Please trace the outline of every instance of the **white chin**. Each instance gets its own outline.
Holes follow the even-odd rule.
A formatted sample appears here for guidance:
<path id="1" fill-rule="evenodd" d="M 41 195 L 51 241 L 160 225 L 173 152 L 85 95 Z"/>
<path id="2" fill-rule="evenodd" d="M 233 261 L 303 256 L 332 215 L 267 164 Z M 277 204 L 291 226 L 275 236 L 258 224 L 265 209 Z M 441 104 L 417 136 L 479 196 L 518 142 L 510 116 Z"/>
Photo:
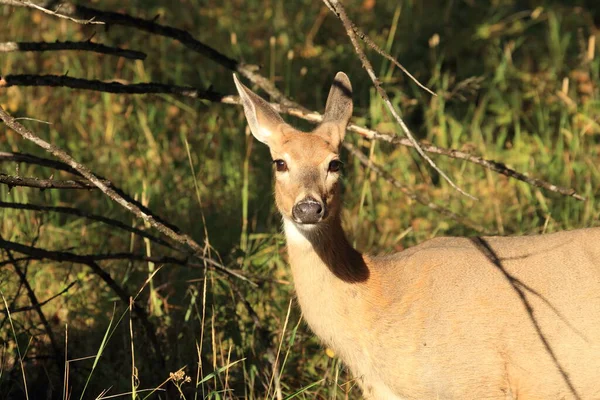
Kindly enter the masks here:
<path id="1" fill-rule="evenodd" d="M 306 224 L 298 223 L 285 217 L 283 218 L 284 226 L 284 230 L 286 234 L 287 240 L 293 242 L 306 242 L 308 236 L 316 230 L 318 224 Z"/>

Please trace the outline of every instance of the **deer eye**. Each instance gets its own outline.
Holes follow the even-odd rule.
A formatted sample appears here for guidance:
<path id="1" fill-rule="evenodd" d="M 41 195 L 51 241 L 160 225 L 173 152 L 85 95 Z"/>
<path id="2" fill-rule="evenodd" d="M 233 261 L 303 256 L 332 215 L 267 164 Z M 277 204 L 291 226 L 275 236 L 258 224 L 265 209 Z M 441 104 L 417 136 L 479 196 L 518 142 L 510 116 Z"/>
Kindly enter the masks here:
<path id="1" fill-rule="evenodd" d="M 341 169 L 343 165 L 343 164 L 341 161 L 337 160 L 333 160 L 329 163 L 328 170 L 330 172 L 339 172 Z"/>
<path id="2" fill-rule="evenodd" d="M 274 165 L 275 164 L 277 172 L 284 172 L 288 170 L 288 169 L 287 165 L 285 161 L 280 159 L 278 159 L 273 161 Z"/>

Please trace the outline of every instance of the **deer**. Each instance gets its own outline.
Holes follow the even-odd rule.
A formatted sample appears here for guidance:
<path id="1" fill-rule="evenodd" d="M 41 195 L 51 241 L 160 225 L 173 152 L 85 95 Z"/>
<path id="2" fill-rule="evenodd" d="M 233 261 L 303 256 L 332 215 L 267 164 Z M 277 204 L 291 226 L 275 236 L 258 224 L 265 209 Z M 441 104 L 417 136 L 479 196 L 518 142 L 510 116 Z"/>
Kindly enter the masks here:
<path id="1" fill-rule="evenodd" d="M 508 237 L 444 237 L 434 238 L 394 254 L 376 256 L 360 253 L 350 244 L 342 227 L 341 173 L 340 148 L 353 111 L 352 86 L 346 74 L 338 72 L 330 89 L 321 122 L 311 133 L 297 130 L 283 120 L 271 104 L 242 84 L 234 73 L 234 80 L 249 128 L 256 139 L 268 146 L 273 161 L 275 205 L 282 217 L 288 257 L 297 299 L 304 319 L 323 344 L 332 349 L 359 384 L 366 399 L 600 399 L 600 228 L 587 228 L 540 235 Z"/>

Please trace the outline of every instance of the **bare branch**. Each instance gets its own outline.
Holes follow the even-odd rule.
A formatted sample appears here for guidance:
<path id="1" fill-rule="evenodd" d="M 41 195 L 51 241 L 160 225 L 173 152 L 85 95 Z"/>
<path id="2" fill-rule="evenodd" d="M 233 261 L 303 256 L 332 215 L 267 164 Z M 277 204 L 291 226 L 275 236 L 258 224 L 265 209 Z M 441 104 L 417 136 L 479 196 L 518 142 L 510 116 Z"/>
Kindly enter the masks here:
<path id="1" fill-rule="evenodd" d="M 22 6 L 32 8 L 38 10 L 42 12 L 62 19 L 66 19 L 79 24 L 98 24 L 102 25 L 105 23 L 101 21 L 95 21 L 93 17 L 88 20 L 79 19 L 71 17 L 65 13 L 59 13 L 55 11 L 50 10 L 36 3 L 26 0 L 1 0 L 0 4 L 3 4 L 15 6 Z M 60 8 L 62 4 L 58 6 Z"/>
<path id="2" fill-rule="evenodd" d="M 408 197 L 438 213 L 451 219 L 458 223 L 475 230 L 483 234 L 489 235 L 491 232 L 487 231 L 484 227 L 466 217 L 461 216 L 444 207 L 430 201 L 424 197 L 410 190 L 379 165 L 375 163 L 359 150 L 350 143 L 345 142 L 344 147 L 366 167 L 371 169 L 376 173 L 381 176 L 389 183 L 397 188 Z"/>
<path id="3" fill-rule="evenodd" d="M 33 304 L 29 306 L 14 308 L 10 308 L 9 310 L 3 309 L 5 310 L 0 310 L 0 312 L 5 314 L 9 313 L 12 314 L 29 311 L 40 308 L 69 291 L 74 285 L 78 283 L 77 281 L 72 282 L 65 288 L 58 293 L 47 299 L 43 301 L 36 304 Z"/>
<path id="4" fill-rule="evenodd" d="M 28 187 L 44 189 L 98 189 L 95 185 L 86 180 L 65 180 L 43 179 L 7 175 L 3 173 L 0 173 L 0 184 L 4 184 L 10 187 Z M 108 186 L 112 185 L 109 181 L 103 180 L 103 183 Z"/>
<path id="5" fill-rule="evenodd" d="M 437 97 L 437 94 L 423 84 L 415 77 L 401 64 L 393 57 L 382 49 L 367 35 L 361 30 L 351 21 L 350 21 L 354 32 L 359 38 L 365 42 L 368 46 L 374 50 L 379 54 L 391 62 L 397 67 L 405 74 L 418 86 L 432 95 Z"/>
<path id="6" fill-rule="evenodd" d="M 51 144 L 35 135 L 34 133 L 22 125 L 11 116 L 0 106 L 0 117 L 6 124 L 10 128 L 23 137 L 39 146 L 70 166 L 77 171 L 84 177 L 90 181 L 109 197 L 123 207 L 138 217 L 142 219 L 161 232 L 177 242 L 186 246 L 191 252 L 197 256 L 202 255 L 203 248 L 189 236 L 185 234 L 180 234 L 169 227 L 158 221 L 151 215 L 141 210 L 138 206 L 127 200 L 94 174 L 88 168 L 74 160 L 71 156 L 56 146 Z"/>
<path id="7" fill-rule="evenodd" d="M 18 203 L 6 202 L 0 201 L 0 208 L 8 208 L 13 209 L 60 213 L 78 216 L 91 220 L 98 221 L 125 231 L 133 233 L 150 240 L 156 243 L 169 248 L 174 249 L 172 245 L 160 238 L 156 237 L 145 231 L 128 225 L 120 221 L 98 215 L 88 213 L 80 209 L 69 207 L 61 207 L 37 205 L 36 204 Z"/>
<path id="8" fill-rule="evenodd" d="M 90 80 L 70 77 L 62 75 L 34 75 L 25 74 L 21 75 L 7 75 L 0 79 L 0 88 L 14 86 L 39 86 L 64 87 L 113 93 L 130 94 L 142 94 L 163 93 L 179 95 L 192 98 L 200 99 L 204 99 L 216 102 L 220 101 L 222 97 L 210 89 L 204 90 L 191 87 L 178 86 L 159 83 L 152 83 L 125 84 L 118 82 L 106 82 L 98 80 Z"/>
<path id="9" fill-rule="evenodd" d="M 423 159 L 427 161 L 431 167 L 439 173 L 451 186 L 462 194 L 476 201 L 475 197 L 467 193 L 453 182 L 433 161 L 423 150 L 393 106 L 386 92 L 382 87 L 378 78 L 375 73 L 371 64 L 358 43 L 356 35 L 352 27 L 352 23 L 349 19 L 343 7 L 338 0 L 323 0 L 326 5 L 335 13 L 342 22 L 356 52 L 361 62 L 363 67 L 367 72 L 373 83 L 378 93 L 383 100 L 391 114 L 400 126 L 405 135 L 411 142 L 413 146 Z"/>
<path id="10" fill-rule="evenodd" d="M 29 256 L 33 259 L 41 260 L 46 259 L 62 262 L 71 262 L 85 265 L 105 261 L 123 260 L 143 262 L 152 262 L 156 264 L 171 264 L 199 269 L 203 269 L 205 266 L 192 262 L 187 259 L 165 256 L 160 257 L 126 252 L 102 254 L 88 254 L 82 255 L 64 251 L 52 251 L 5 240 L 0 237 L 0 248 L 6 249 L 18 252 Z M 206 262 L 209 267 L 226 274 L 243 280 L 255 286 L 258 286 L 240 272 L 230 269 L 210 259 L 203 257 L 194 256 L 194 257 Z"/>
<path id="11" fill-rule="evenodd" d="M 425 143 L 417 143 L 424 152 L 462 160 L 478 165 L 495 172 L 562 195 L 569 196 L 584 202 L 586 198 L 579 194 L 574 189 L 556 185 L 540 179 L 529 177 L 494 160 L 490 160 L 455 149 L 448 149 Z M 204 92 L 204 98 L 200 95 L 197 89 L 156 83 L 144 83 L 140 84 L 124 85 L 119 86 L 120 93 L 138 94 L 151 93 L 168 93 L 188 97 L 206 99 L 215 102 L 234 105 L 240 105 L 238 96 L 220 94 L 211 90 Z M 10 75 L 5 78 L 11 81 L 7 86 L 0 78 L 0 87 L 16 85 L 21 86 L 60 86 L 70 80 L 77 84 L 69 87 L 105 91 L 104 82 L 58 76 L 24 75 Z M 393 144 L 415 148 L 414 144 L 410 139 L 381 133 L 375 130 L 352 123 L 346 128 L 370 140 L 378 140 Z M 34 156 L 16 153 L 0 152 L 0 160 L 28 162 L 67 171 L 81 176 L 77 171 L 65 164 Z M 279 112 L 297 117 L 313 123 L 321 123 L 322 115 L 299 106 L 288 107 L 277 103 L 270 104 Z M 145 87 L 153 87 L 156 91 L 144 91 Z M 164 91 L 160 92 L 161 87 Z"/>
<path id="12" fill-rule="evenodd" d="M 278 90 L 270 80 L 257 73 L 258 66 L 244 64 L 224 54 L 196 39 L 187 31 L 173 27 L 159 24 L 152 20 L 147 20 L 120 13 L 104 11 L 64 1 L 60 3 L 62 13 L 71 17 L 77 16 L 86 20 L 93 19 L 111 25 L 118 25 L 130 27 L 153 34 L 174 39 L 189 49 L 198 53 L 208 58 L 230 70 L 238 72 L 264 90 L 275 101 L 287 107 L 293 107 L 305 110 L 302 106 L 290 100 Z M 16 6 L 27 6 L 20 1 L 14 0 L 0 0 L 0 4 L 6 4 Z M 39 2 L 42 6 L 46 2 Z"/>
<path id="13" fill-rule="evenodd" d="M 78 176 L 82 176 L 77 171 L 68 165 L 61 162 L 40 157 L 29 154 L 24 153 L 12 152 L 6 152 L 0 151 L 0 162 L 5 161 L 9 161 L 20 162 L 38 165 L 52 168 L 56 170 L 64 171 Z"/>
<path id="14" fill-rule="evenodd" d="M 0 43 L 0 53 L 21 51 L 32 52 L 58 51 L 63 50 L 87 51 L 138 60 L 142 60 L 146 59 L 147 55 L 140 51 L 124 49 L 118 47 L 114 47 L 92 42 L 88 41 L 67 41 L 63 42 L 59 41 L 53 42 L 8 42 Z"/>
<path id="15" fill-rule="evenodd" d="M 34 307 L 35 310 L 45 330 L 48 337 L 56 359 L 55 361 L 59 372 L 62 372 L 62 367 L 63 363 L 61 359 L 61 351 L 58 342 L 50 325 L 41 308 L 42 307 Z M 13 257 L 12 252 L 8 249 L 4 249 L 9 259 L 12 263 L 16 273 L 23 284 L 29 298 L 32 306 L 38 305 L 39 302 L 35 293 L 28 280 L 27 279 L 26 272 L 22 270 L 17 260 Z M 1 235 L 0 237 L 0 241 L 4 241 Z"/>

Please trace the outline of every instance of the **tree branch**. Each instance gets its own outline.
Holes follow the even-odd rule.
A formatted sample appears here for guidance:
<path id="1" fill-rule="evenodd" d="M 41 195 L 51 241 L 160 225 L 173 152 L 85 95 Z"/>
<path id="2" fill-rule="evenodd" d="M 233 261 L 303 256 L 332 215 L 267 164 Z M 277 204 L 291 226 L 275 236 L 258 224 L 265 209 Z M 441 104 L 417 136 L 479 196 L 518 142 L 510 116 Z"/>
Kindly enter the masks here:
<path id="1" fill-rule="evenodd" d="M 120 221 L 102 216 L 88 213 L 80 209 L 69 207 L 59 207 L 38 205 L 34 204 L 5 202 L 0 201 L 0 208 L 5 208 L 36 211 L 47 212 L 53 212 L 73 215 L 101 222 L 107 225 L 112 226 L 148 239 L 158 244 L 169 248 L 174 249 L 172 245 L 162 239 L 155 236 L 145 231 L 128 225 Z"/>
<path id="2" fill-rule="evenodd" d="M 148 83 L 126 84 L 114 81 L 108 82 L 76 78 L 60 75 L 37 75 L 24 74 L 20 75 L 6 75 L 0 79 L 0 88 L 14 86 L 37 86 L 64 87 L 113 93 L 128 94 L 145 94 L 162 93 L 173 94 L 198 99 L 204 99 L 215 102 L 219 102 L 223 97 L 210 89 L 204 90 L 192 87 L 177 86 L 167 84 L 150 82 Z"/>
<path id="3" fill-rule="evenodd" d="M 87 51 L 138 60 L 145 60 L 147 56 L 144 52 L 119 48 L 91 42 L 92 41 L 67 41 L 63 42 L 59 41 L 53 42 L 8 42 L 0 43 L 0 53 L 13 52 L 19 51 L 34 52 L 56 51 L 65 50 Z"/>
<path id="4" fill-rule="evenodd" d="M 69 14 L 69 12 L 63 13 L 56 12 L 61 8 L 62 4 L 59 4 L 57 11 L 52 11 L 41 5 L 27 0 L 1 0 L 0 4 L 33 8 L 42 12 L 62 19 L 66 19 L 79 24 L 105 24 L 101 21 L 95 21 L 93 17 L 88 20 L 84 20 L 75 18 L 65 14 Z M 51 4 L 57 2 L 48 1 L 47 3 Z"/>
<path id="5" fill-rule="evenodd" d="M 379 95 L 393 117 L 400 126 L 405 135 L 413 145 L 414 148 L 425 161 L 436 171 L 456 190 L 467 197 L 476 200 L 475 197 L 467 193 L 453 182 L 434 162 L 423 150 L 393 106 L 386 92 L 381 85 L 379 79 L 376 75 L 370 62 L 358 43 L 356 35 L 353 28 L 353 24 L 349 19 L 345 11 L 344 7 L 340 4 L 338 0 L 323 0 L 326 5 L 336 14 L 341 21 L 360 60 L 364 69 L 366 70 L 374 85 Z"/>
<path id="6" fill-rule="evenodd" d="M 69 291 L 74 285 L 79 282 L 75 281 L 70 283 L 67 287 L 58 293 L 43 301 L 36 304 L 33 304 L 29 306 L 14 308 L 0 310 L 0 313 L 9 314 L 7 313 L 13 314 L 30 311 L 36 309 L 42 308 L 45 305 Z"/>
<path id="7" fill-rule="evenodd" d="M 39 302 L 33 289 L 29 283 L 25 272 L 21 269 L 17 260 L 15 260 L 10 250 L 5 248 L 5 251 L 10 261 L 11 261 L 16 272 L 24 286 L 31 303 L 41 322 L 48 337 L 55 356 L 55 360 L 59 373 L 62 373 L 62 367 L 63 363 L 61 359 L 61 353 L 60 348 L 51 327 L 40 306 L 36 306 Z M 1 235 L 0 237 L 0 241 L 4 241 Z"/>
<path id="8" fill-rule="evenodd" d="M 22 125 L 11 116 L 0 106 L 0 117 L 6 124 L 9 127 L 24 138 L 36 144 L 70 166 L 91 182 L 110 198 L 135 215 L 145 221 L 165 235 L 188 248 L 191 254 L 198 256 L 202 254 L 203 248 L 189 236 L 185 234 L 180 234 L 164 224 L 158 221 L 151 215 L 143 211 L 138 206 L 127 200 L 95 175 L 86 167 L 78 162 L 65 152 L 56 146 L 51 144 L 35 135 L 34 133 Z"/>
<path id="9" fill-rule="evenodd" d="M 420 195 L 410 190 L 379 165 L 375 163 L 359 150 L 350 143 L 345 142 L 344 147 L 362 163 L 366 167 L 371 169 L 377 174 L 381 176 L 389 183 L 397 188 L 408 197 L 424 206 L 429 208 L 434 211 L 453 220 L 458 223 L 475 230 L 483 234 L 491 234 L 485 228 L 468 218 L 459 215 L 444 207 L 432 202 Z"/>
<path id="10" fill-rule="evenodd" d="M 98 189 L 95 185 L 86 180 L 65 180 L 45 179 L 41 179 L 29 177 L 24 177 L 7 175 L 3 173 L 0 173 L 0 184 L 4 184 L 11 188 L 19 186 L 26 187 L 38 188 L 43 190 L 46 189 Z M 103 183 L 108 186 L 112 186 L 109 181 L 103 180 Z"/>

